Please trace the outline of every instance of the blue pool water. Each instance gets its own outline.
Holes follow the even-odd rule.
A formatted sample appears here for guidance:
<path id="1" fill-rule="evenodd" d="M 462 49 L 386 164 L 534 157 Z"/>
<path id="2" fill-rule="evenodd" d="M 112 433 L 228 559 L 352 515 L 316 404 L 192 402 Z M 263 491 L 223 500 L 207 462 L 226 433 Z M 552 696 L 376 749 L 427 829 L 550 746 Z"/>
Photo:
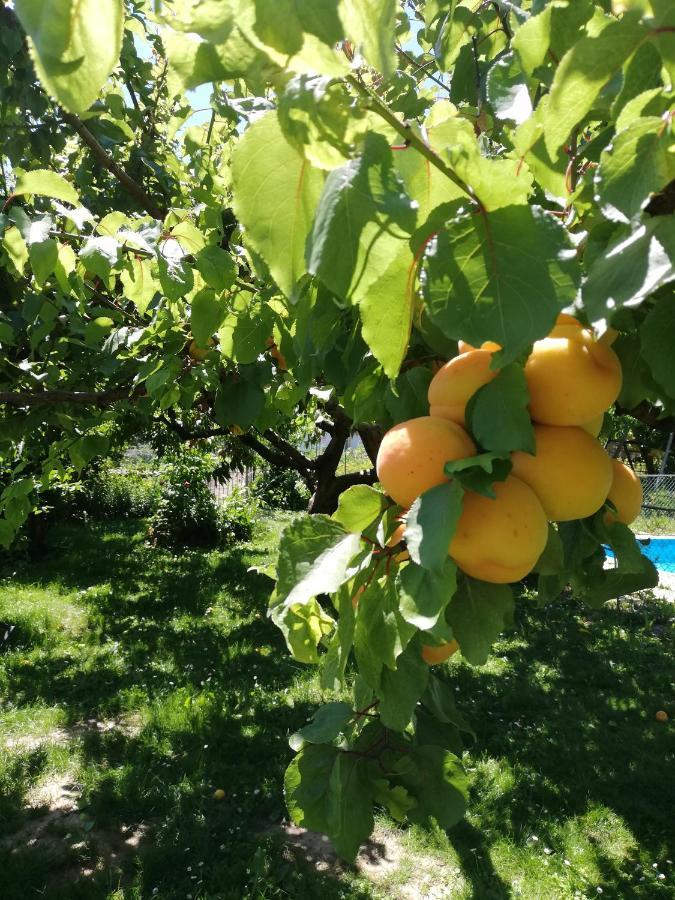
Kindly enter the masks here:
<path id="1" fill-rule="evenodd" d="M 658 570 L 669 573 L 675 573 L 675 537 L 652 537 L 646 545 L 641 542 L 645 539 L 639 539 L 642 552 L 646 556 L 652 561 Z M 607 553 L 610 557 L 614 555 L 611 550 L 607 549 Z"/>

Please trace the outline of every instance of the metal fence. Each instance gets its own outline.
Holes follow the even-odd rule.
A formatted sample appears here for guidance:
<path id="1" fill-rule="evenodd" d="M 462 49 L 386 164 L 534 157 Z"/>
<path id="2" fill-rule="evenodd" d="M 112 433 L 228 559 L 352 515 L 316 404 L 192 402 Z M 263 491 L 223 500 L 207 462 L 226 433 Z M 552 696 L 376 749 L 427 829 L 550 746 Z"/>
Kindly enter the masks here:
<path id="1" fill-rule="evenodd" d="M 675 475 L 640 475 L 643 488 L 643 504 L 641 514 L 632 526 L 643 544 L 645 553 L 654 563 L 659 570 L 663 584 L 675 585 Z"/>

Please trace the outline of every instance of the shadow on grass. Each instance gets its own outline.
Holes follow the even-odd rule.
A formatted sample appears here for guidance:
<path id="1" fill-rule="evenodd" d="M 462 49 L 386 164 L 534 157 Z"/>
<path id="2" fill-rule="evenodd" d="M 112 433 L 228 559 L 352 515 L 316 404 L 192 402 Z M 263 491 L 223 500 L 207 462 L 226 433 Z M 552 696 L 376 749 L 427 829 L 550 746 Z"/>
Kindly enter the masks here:
<path id="1" fill-rule="evenodd" d="M 286 739 L 314 710 L 298 686 L 308 682 L 312 671 L 294 664 L 265 613 L 269 581 L 246 571 L 266 547 L 233 548 L 225 554 L 186 552 L 175 555 L 146 548 L 136 525 L 127 523 L 114 528 L 65 526 L 51 536 L 48 553 L 39 563 L 12 566 L 12 582 L 82 591 L 89 618 L 85 652 L 37 654 L 7 667 L 8 687 L 16 704 L 61 704 L 68 726 L 93 718 L 118 717 L 142 704 L 146 717 L 138 733 L 85 731 L 81 736 L 83 814 L 99 829 L 114 830 L 129 822 L 145 825 L 134 877 L 143 897 L 159 886 L 164 897 L 204 893 L 223 898 L 253 896 L 260 878 L 271 896 L 323 897 L 369 897 L 368 889 L 297 866 L 276 839 L 259 838 L 283 817 L 282 780 L 290 755 Z M 479 733 L 474 757 L 496 760 L 514 776 L 506 788 L 475 780 L 474 815 L 448 833 L 474 898 L 509 898 L 512 888 L 496 872 L 490 850 L 499 837 L 524 846 L 536 823 L 539 839 L 556 850 L 554 829 L 601 804 L 621 817 L 637 842 L 655 859 L 662 857 L 673 814 L 666 791 L 673 756 L 666 730 L 653 723 L 653 712 L 663 705 L 661 689 L 672 678 L 663 635 L 653 637 L 642 615 L 627 609 L 589 616 L 561 601 L 542 612 L 520 609 L 515 628 L 496 648 L 503 670 L 454 665 L 448 674 L 459 687 L 458 703 Z M 21 851 L 22 865 L 13 859 L 8 898 L 27 896 L 26 882 L 40 890 L 45 868 L 32 865 L 38 849 Z M 104 897 L 103 874 L 51 892 L 53 898 Z M 598 846 L 595 862 L 621 897 L 625 868 Z M 17 789 L 3 799 L 7 824 L 22 815 L 28 777 L 16 772 Z M 214 788 L 225 789 L 225 801 L 213 801 Z"/>

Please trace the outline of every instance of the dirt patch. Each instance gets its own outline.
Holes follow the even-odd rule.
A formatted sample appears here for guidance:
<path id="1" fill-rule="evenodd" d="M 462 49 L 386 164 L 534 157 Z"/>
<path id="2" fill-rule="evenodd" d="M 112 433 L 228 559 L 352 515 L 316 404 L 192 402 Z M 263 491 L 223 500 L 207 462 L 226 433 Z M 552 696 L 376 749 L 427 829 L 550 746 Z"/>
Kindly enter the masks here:
<path id="1" fill-rule="evenodd" d="M 30 735 L 22 735 L 8 738 L 0 745 L 7 751 L 31 752 L 46 744 L 53 745 L 64 745 L 93 733 L 105 733 L 111 731 L 117 731 L 128 737 L 135 737 L 141 732 L 143 722 L 139 715 L 131 715 L 123 718 L 104 720 L 90 719 L 83 723 L 79 723 L 66 728 L 54 728 L 42 734 Z"/>
<path id="2" fill-rule="evenodd" d="M 395 831 L 377 828 L 371 839 L 362 846 L 354 867 L 356 871 L 382 891 L 382 895 L 393 900 L 450 900 L 461 895 L 465 891 L 466 885 L 459 868 L 455 868 L 430 855 L 421 854 L 408 846 L 404 834 Z M 351 869 L 337 857 L 327 837 L 289 824 L 282 826 L 284 839 L 294 852 L 321 873 L 334 873 L 338 877 Z"/>

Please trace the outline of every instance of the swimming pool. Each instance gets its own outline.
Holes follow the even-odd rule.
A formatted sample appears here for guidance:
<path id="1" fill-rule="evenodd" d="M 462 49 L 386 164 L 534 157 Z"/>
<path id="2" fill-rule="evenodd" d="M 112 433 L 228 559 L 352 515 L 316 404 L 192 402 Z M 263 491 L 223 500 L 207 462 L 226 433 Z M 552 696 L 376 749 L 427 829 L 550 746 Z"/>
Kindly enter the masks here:
<path id="1" fill-rule="evenodd" d="M 652 561 L 658 570 L 669 573 L 675 574 L 675 536 L 671 536 L 657 537 L 640 535 L 638 538 L 643 554 Z M 610 557 L 614 555 L 608 547 L 607 553 Z M 646 545 L 642 542 L 646 540 L 650 541 Z"/>

